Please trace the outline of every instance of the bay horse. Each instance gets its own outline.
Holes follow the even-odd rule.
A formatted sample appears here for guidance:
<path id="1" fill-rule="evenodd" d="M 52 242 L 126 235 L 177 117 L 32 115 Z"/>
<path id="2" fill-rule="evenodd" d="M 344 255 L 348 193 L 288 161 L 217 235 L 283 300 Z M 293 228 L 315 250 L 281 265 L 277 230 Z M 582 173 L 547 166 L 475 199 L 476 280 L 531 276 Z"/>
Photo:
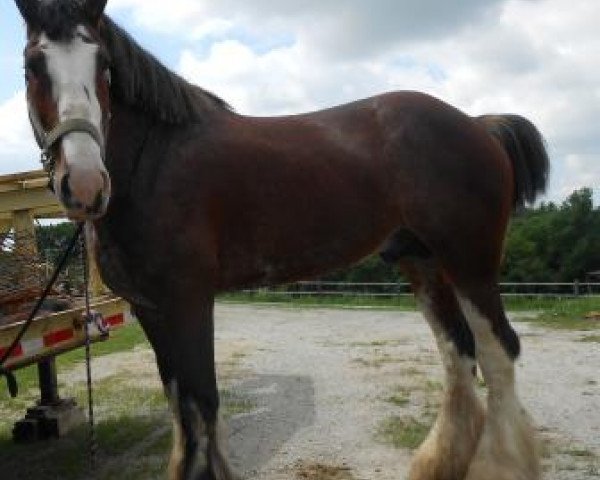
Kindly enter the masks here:
<path id="1" fill-rule="evenodd" d="M 219 401 L 214 363 L 213 308 L 215 294 L 244 287 L 276 284 L 310 278 L 352 263 L 375 251 L 402 269 L 410 279 L 419 304 L 438 344 L 446 375 L 442 405 L 432 430 L 413 458 L 410 480 L 536 480 L 540 473 L 532 423 L 517 397 L 514 363 L 520 351 L 519 340 L 505 316 L 497 281 L 507 223 L 514 207 L 531 202 L 546 188 L 549 165 L 543 139 L 534 125 L 519 115 L 469 116 L 436 98 L 417 92 L 389 93 L 313 113 L 259 119 L 235 113 L 223 100 L 173 74 L 103 13 L 107 0 L 15 0 L 28 28 L 24 55 L 29 115 L 56 193 L 71 220 L 87 221 L 95 240 L 95 253 L 105 284 L 130 303 L 155 352 L 158 369 L 173 413 L 174 439 L 169 468 L 170 479 L 229 480 L 236 478 L 222 449 L 218 417 Z M 486 412 L 474 390 L 473 370 L 479 364 L 488 389 Z"/>

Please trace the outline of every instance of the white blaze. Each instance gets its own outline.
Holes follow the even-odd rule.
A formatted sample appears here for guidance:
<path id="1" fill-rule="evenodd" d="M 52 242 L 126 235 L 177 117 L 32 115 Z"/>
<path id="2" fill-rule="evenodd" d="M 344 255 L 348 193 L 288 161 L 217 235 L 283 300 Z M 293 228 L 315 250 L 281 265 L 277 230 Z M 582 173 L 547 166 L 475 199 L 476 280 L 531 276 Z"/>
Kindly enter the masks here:
<path id="1" fill-rule="evenodd" d="M 98 47 L 95 43 L 86 43 L 81 36 L 88 36 L 87 31 L 82 27 L 78 27 L 77 34 L 68 42 L 51 41 L 45 34 L 41 35 L 40 44 L 44 50 L 47 64 L 48 73 L 52 86 L 52 94 L 57 105 L 59 122 L 72 118 L 83 118 L 93 123 L 101 133 L 102 111 L 96 95 L 96 62 Z M 82 168 L 105 170 L 102 161 L 100 147 L 89 134 L 81 132 L 73 132 L 65 135 L 62 141 L 62 147 L 68 166 L 76 165 Z"/>

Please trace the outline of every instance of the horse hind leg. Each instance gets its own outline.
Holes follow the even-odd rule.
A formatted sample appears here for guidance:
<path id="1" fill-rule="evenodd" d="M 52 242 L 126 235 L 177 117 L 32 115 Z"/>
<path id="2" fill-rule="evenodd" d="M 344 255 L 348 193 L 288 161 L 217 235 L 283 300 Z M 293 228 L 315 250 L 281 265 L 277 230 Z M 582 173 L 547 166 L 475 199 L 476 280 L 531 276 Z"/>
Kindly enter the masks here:
<path id="1" fill-rule="evenodd" d="M 475 348 L 473 336 L 460 309 L 452 287 L 432 261 L 421 258 L 410 263 L 400 262 L 404 269 L 411 279 L 415 295 L 425 317 L 433 332 L 442 359 L 445 372 L 445 381 L 443 398 L 437 418 L 430 432 L 413 457 L 409 475 L 409 480 L 462 480 L 465 476 L 472 458 L 476 450 L 484 420 L 484 411 L 474 388 L 475 356 Z"/>
<path id="2" fill-rule="evenodd" d="M 540 478 L 540 464 L 531 420 L 519 401 L 515 387 L 514 359 L 519 355 L 519 339 L 506 318 L 496 282 L 478 282 L 477 287 L 461 288 L 457 296 L 477 343 L 477 358 L 488 388 L 487 415 L 481 440 L 467 475 L 467 480 L 535 480 Z"/>

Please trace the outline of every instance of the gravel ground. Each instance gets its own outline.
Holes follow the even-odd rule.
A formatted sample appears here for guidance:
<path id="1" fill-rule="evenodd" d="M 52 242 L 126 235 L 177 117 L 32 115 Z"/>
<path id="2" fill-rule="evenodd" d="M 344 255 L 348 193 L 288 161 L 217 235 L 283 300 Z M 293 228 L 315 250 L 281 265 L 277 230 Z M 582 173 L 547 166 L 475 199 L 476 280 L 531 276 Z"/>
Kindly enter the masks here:
<path id="1" fill-rule="evenodd" d="M 432 335 L 419 313 L 368 309 L 297 309 L 284 307 L 219 304 L 216 309 L 216 350 L 220 384 L 230 399 L 241 399 L 239 412 L 228 420 L 230 455 L 234 465 L 246 480 L 397 480 L 406 478 L 411 453 L 409 449 L 394 447 L 382 440 L 379 427 L 393 416 L 429 423 L 441 395 L 442 371 Z M 585 333 L 542 329 L 523 322 L 516 322 L 523 344 L 523 354 L 518 363 L 519 390 L 524 404 L 536 421 L 543 447 L 544 480 L 588 480 L 600 478 L 600 343 L 580 342 Z M 95 358 L 94 375 L 96 381 L 118 373 L 145 385 L 160 388 L 152 353 L 146 346 L 131 351 Z M 80 367 L 61 375 L 61 380 L 68 384 L 84 381 L 84 369 Z M 115 461 L 117 466 L 142 448 L 135 446 Z M 155 437 L 165 435 L 169 427 L 165 420 L 155 432 Z M 389 401 L 391 395 L 396 395 L 396 402 Z M 165 461 L 161 452 L 158 461 Z"/>
<path id="2" fill-rule="evenodd" d="M 396 480 L 405 478 L 410 458 L 409 450 L 395 448 L 378 439 L 377 431 L 381 422 L 393 415 L 421 418 L 439 399 L 442 373 L 432 336 L 419 313 L 376 310 L 301 309 L 228 305 L 217 306 L 217 354 L 220 359 L 234 354 L 236 361 L 235 372 L 229 371 L 224 380 L 231 390 L 251 401 L 251 411 L 236 415 L 229 422 L 231 455 L 234 465 L 251 480 L 307 479 Z M 600 349 L 598 343 L 580 343 L 581 333 L 549 331 L 518 322 L 516 326 L 522 336 L 524 354 L 518 362 L 519 389 L 524 403 L 535 419 L 543 440 L 545 479 L 562 480 L 599 478 L 600 432 Z M 397 390 L 410 392 L 408 403 L 398 406 L 385 400 Z"/>

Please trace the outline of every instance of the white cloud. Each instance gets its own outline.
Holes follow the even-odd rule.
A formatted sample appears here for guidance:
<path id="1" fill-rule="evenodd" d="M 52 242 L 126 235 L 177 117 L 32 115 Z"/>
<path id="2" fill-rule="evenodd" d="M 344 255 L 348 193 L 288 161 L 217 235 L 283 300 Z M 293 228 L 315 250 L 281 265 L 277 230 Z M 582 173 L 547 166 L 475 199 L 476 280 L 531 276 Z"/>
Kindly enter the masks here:
<path id="1" fill-rule="evenodd" d="M 303 55 L 297 46 L 272 50 L 262 55 L 254 53 L 251 49 L 237 41 L 229 40 L 212 45 L 208 58 L 200 60 L 190 51 L 184 51 L 181 56 L 179 69 L 186 78 L 196 83 L 200 83 L 206 88 L 222 96 L 242 113 L 265 114 L 287 113 L 291 110 L 303 110 L 312 106 L 303 83 L 299 81 L 303 76 L 301 59 Z"/>
<path id="2" fill-rule="evenodd" d="M 171 35 L 186 47 L 179 53 L 177 70 L 190 80 L 220 95 L 242 113 L 263 115 L 299 112 L 332 105 L 392 89 L 422 90 L 436 95 L 470 114 L 494 112 L 513 112 L 527 116 L 539 126 L 548 141 L 557 178 L 552 181 L 551 198 L 563 197 L 569 188 L 599 185 L 600 138 L 597 133 L 600 104 L 600 41 L 596 26 L 600 13 L 600 3 L 596 0 L 472 0 L 441 2 L 437 0 L 379 0 L 371 3 L 360 0 L 264 0 L 253 2 L 238 0 L 168 0 L 110 0 L 109 13 L 130 13 L 135 24 L 151 32 Z M 2 118 L 11 118 L 6 112 L 15 108 L 7 102 L 0 110 Z M 7 151 L 2 145 L 18 145 L 0 136 L 0 152 Z"/>
<path id="3" fill-rule="evenodd" d="M 146 28 L 164 33 L 179 34 L 188 26 L 199 21 L 205 12 L 204 2 L 195 0 L 170 0 L 166 1 L 158 0 L 112 0 L 108 2 L 107 12 L 109 13 L 125 9 L 130 10 L 133 14 L 134 21 L 139 25 Z"/>
<path id="4" fill-rule="evenodd" d="M 159 31 L 167 31 L 174 26 L 181 33 L 190 32 L 205 22 L 211 22 L 215 18 L 228 18 L 244 24 L 245 29 L 260 32 L 274 28 L 294 29 L 307 40 L 312 39 L 322 54 L 326 50 L 335 55 L 346 55 L 369 54 L 375 48 L 382 50 L 400 39 L 436 38 L 457 30 L 463 26 L 478 20 L 494 11 L 505 0 L 462 0 L 458 2 L 441 2 L 437 0 L 378 0 L 372 3 L 361 0 L 346 0 L 342 2 L 335 0 L 265 0 L 254 2 L 243 0 L 222 0 L 218 2 L 199 0 L 112 0 L 109 4 L 109 12 L 127 9 L 131 10 L 136 21 L 145 27 Z"/>
<path id="5" fill-rule="evenodd" d="M 575 190 L 585 186 L 591 187 L 600 185 L 600 153 L 588 155 L 571 154 L 566 157 L 565 163 L 569 171 L 569 175 L 561 178 L 559 182 L 559 187 L 561 196 L 565 197 Z M 598 194 L 598 188 L 596 188 L 596 194 Z M 600 196 L 598 196 L 597 200 L 600 200 Z"/>
<path id="6" fill-rule="evenodd" d="M 20 91 L 0 105 L 0 174 L 9 173 L 40 168 L 39 161 L 39 151 L 35 143 L 27 115 L 25 95 L 24 91 Z"/>

